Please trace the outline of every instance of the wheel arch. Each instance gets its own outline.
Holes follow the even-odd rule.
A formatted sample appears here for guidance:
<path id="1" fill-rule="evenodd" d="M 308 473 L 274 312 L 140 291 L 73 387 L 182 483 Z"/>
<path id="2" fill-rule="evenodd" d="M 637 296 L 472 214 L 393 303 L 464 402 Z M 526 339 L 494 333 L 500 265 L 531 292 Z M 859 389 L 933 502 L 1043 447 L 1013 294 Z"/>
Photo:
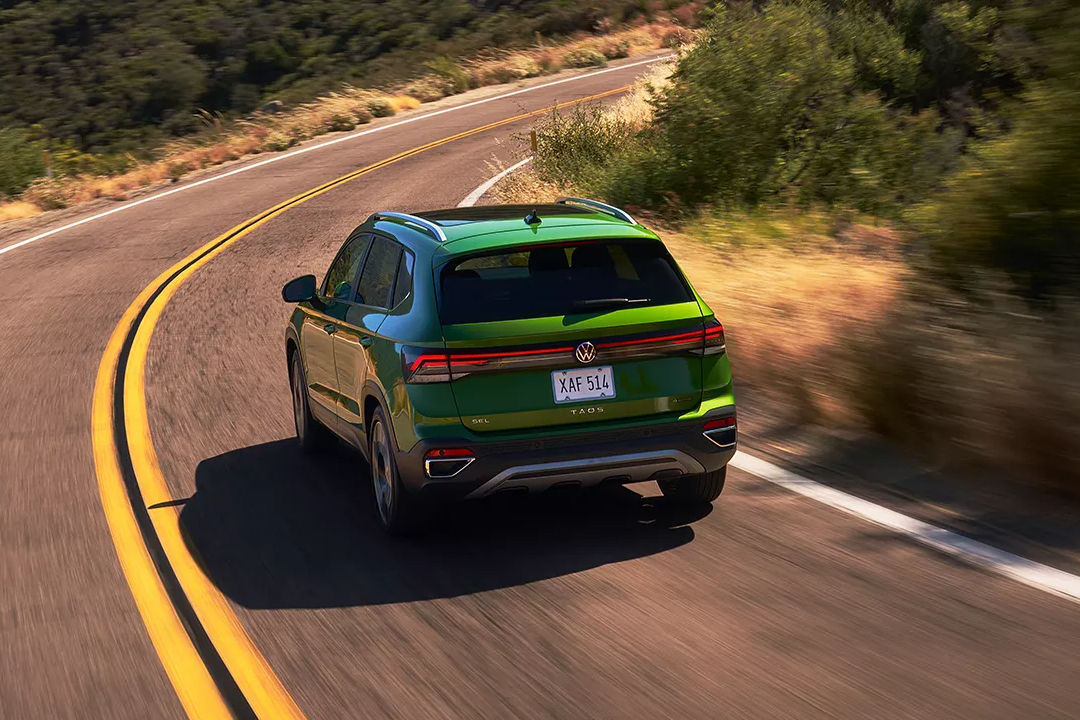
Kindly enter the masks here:
<path id="1" fill-rule="evenodd" d="M 400 447 L 397 441 L 396 434 L 386 397 L 381 387 L 370 379 L 364 385 L 362 397 L 363 425 L 363 431 L 365 439 L 365 447 L 371 443 L 369 434 L 372 418 L 376 408 L 381 408 L 386 419 L 388 428 L 395 450 L 400 451 Z"/>
<path id="2" fill-rule="evenodd" d="M 287 367 L 291 368 L 292 359 L 295 353 L 300 352 L 300 345 L 298 337 L 294 327 L 290 324 L 286 331 L 286 337 L 285 350 Z M 303 358 L 301 353 L 301 362 L 303 365 Z"/>

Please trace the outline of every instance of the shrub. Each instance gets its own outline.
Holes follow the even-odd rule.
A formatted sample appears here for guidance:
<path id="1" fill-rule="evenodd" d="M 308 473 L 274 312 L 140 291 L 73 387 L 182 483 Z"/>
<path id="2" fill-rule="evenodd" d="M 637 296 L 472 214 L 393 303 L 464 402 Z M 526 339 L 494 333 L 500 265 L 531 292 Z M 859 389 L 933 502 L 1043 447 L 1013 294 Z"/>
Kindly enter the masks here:
<path id="1" fill-rule="evenodd" d="M 375 118 L 387 117 L 395 114 L 395 109 L 388 98 L 384 96 L 377 96 L 367 101 L 367 108 Z"/>
<path id="2" fill-rule="evenodd" d="M 448 90 L 443 94 L 454 94 L 463 92 L 469 89 L 472 84 L 470 76 L 454 61 L 447 57 L 440 57 L 423 63 L 434 75 L 444 81 L 444 87 Z"/>
<path id="3" fill-rule="evenodd" d="M 297 142 L 291 135 L 280 131 L 273 131 L 267 135 L 264 141 L 264 149 L 271 151 L 282 151 L 287 149 Z"/>
<path id="4" fill-rule="evenodd" d="M 576 68 L 593 67 L 598 67 L 606 64 L 606 58 L 600 51 L 593 47 L 586 46 L 582 46 L 569 51 L 563 55 L 562 64 L 566 67 Z"/>
<path id="5" fill-rule="evenodd" d="M 536 77 L 542 75 L 546 71 L 538 60 L 528 56 L 520 55 L 516 55 L 511 58 L 508 64 L 514 74 L 519 78 L 523 78 Z"/>
<path id="6" fill-rule="evenodd" d="M 390 105 L 395 112 L 399 112 L 414 109 L 420 106 L 421 101 L 414 97 L 404 94 L 399 94 L 388 97 Z"/>
<path id="7" fill-rule="evenodd" d="M 54 144 L 52 155 L 52 163 L 55 174 L 61 176 L 100 175 L 114 175 L 127 171 L 134 163 L 133 157 L 126 154 L 103 154 L 80 152 L 70 141 Z"/>
<path id="8" fill-rule="evenodd" d="M 167 175 L 172 182 L 176 182 L 184 176 L 189 170 L 188 162 L 173 162 L 167 164 L 166 171 Z"/>
<path id="9" fill-rule="evenodd" d="M 641 134 L 603 187 L 613 201 L 646 206 L 675 203 L 692 207 L 713 201 L 727 207 L 751 206 L 789 197 L 803 204 L 850 205 L 864 211 L 887 212 L 930 188 L 955 151 L 954 135 L 936 134 L 937 118 L 932 112 L 920 117 L 886 107 L 877 94 L 857 90 L 855 60 L 832 44 L 828 14 L 809 4 L 773 4 L 760 11 L 744 6 L 717 9 L 701 42 L 681 59 L 669 85 L 655 98 L 656 116 L 652 127 Z"/>
<path id="10" fill-rule="evenodd" d="M 634 127 L 617 115 L 605 113 L 600 107 L 594 105 L 584 106 L 578 105 L 567 115 L 554 110 L 536 125 L 537 147 L 534 164 L 537 175 L 543 181 L 561 183 L 579 188 L 593 187 L 609 164 L 624 151 L 634 136 Z"/>
<path id="11" fill-rule="evenodd" d="M 537 52 L 535 60 L 540 69 L 540 74 L 548 74 L 553 73 L 561 69 L 562 65 L 561 59 L 549 48 L 545 48 Z"/>
<path id="12" fill-rule="evenodd" d="M 851 80 L 851 68 L 832 52 L 824 25 L 812 11 L 798 7 L 770 6 L 761 14 L 748 10 L 720 10 L 709 26 L 706 38 L 679 64 L 672 87 L 659 99 L 658 123 L 665 152 L 661 160 L 678 169 L 665 177 L 667 189 L 691 204 L 715 199 L 728 204 L 756 204 L 792 181 L 798 181 L 811 169 L 809 163 L 819 155 L 820 135 L 849 124 L 844 112 L 845 89 Z M 642 199 L 655 201 L 655 187 Z"/>
<path id="13" fill-rule="evenodd" d="M 1028 296 L 1046 301 L 1057 293 L 1080 294 L 1080 90 L 1080 56 L 1074 51 L 1080 44 L 1080 7 L 1071 12 L 1071 24 L 1047 45 L 1060 44 L 1050 78 L 1030 89 L 1016 116 L 1014 131 L 979 148 L 969 166 L 953 178 L 940 198 L 916 215 L 942 267 L 952 279 L 966 285 L 980 266 L 1004 270 Z"/>
<path id="14" fill-rule="evenodd" d="M 44 148 L 43 144 L 33 141 L 25 131 L 13 128 L 0 129 L 0 196 L 14 196 L 22 192 L 36 179 L 44 175 L 45 170 L 42 154 Z"/>
<path id="15" fill-rule="evenodd" d="M 429 75 L 414 79 L 402 87 L 402 93 L 415 98 L 422 103 L 431 102 L 442 98 L 451 93 L 450 83 L 444 78 Z"/>
<path id="16" fill-rule="evenodd" d="M 353 130 L 356 126 L 356 121 L 351 117 L 341 113 L 334 113 L 326 121 L 324 126 L 326 131 L 331 132 L 339 132 Z"/>
<path id="17" fill-rule="evenodd" d="M 533 77 L 542 74 L 543 70 L 538 62 L 529 56 L 519 55 L 512 55 L 506 59 L 482 64 L 473 68 L 471 76 L 474 86 L 481 86 L 504 83 L 528 77 Z"/>
<path id="18" fill-rule="evenodd" d="M 373 113 L 369 109 L 366 104 L 358 104 L 353 107 L 351 112 L 356 124 L 366 124 L 372 121 L 373 117 Z"/>
<path id="19" fill-rule="evenodd" d="M 55 179 L 39 178 L 31 183 L 27 189 L 22 192 L 22 199 L 36 205 L 44 210 L 60 209 L 68 206 L 68 200 L 61 182 Z"/>
<path id="20" fill-rule="evenodd" d="M 601 48 L 602 55 L 607 59 L 612 59 L 625 58 L 629 56 L 630 50 L 629 41 L 623 39 L 618 41 L 612 40 L 606 41 Z"/>
<path id="21" fill-rule="evenodd" d="M 666 48 L 679 48 L 693 43 L 695 36 L 694 31 L 681 27 L 674 27 L 663 34 L 661 41 L 662 46 Z"/>

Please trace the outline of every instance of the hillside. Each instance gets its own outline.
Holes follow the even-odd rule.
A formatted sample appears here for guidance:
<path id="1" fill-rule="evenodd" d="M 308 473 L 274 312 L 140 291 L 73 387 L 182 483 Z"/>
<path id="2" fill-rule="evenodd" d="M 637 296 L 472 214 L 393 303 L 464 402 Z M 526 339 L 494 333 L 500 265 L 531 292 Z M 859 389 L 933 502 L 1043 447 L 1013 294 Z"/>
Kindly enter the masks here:
<path id="1" fill-rule="evenodd" d="M 200 129 L 199 111 L 229 116 L 249 112 L 271 98 L 296 103 L 337 87 L 344 81 L 370 86 L 404 78 L 424 69 L 423 63 L 443 56 L 467 56 L 485 48 L 522 46 L 576 31 L 593 31 L 649 14 L 650 4 L 632 0 L 601 0 L 585 3 L 562 0 L 307 0 L 161 0 L 153 3 L 107 0 L 52 0 L 29 2 L 0 1 L 0 128 L 35 128 L 36 135 L 69 142 L 79 151 L 101 153 L 142 152 L 150 147 Z"/>

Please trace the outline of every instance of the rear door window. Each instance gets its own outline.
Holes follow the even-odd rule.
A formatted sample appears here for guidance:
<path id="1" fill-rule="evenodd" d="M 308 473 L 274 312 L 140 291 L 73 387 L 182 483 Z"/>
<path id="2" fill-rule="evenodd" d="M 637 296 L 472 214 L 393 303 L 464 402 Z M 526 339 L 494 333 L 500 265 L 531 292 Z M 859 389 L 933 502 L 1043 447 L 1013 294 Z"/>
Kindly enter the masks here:
<path id="1" fill-rule="evenodd" d="M 620 240 L 616 241 L 579 242 L 510 249 L 468 257 L 449 263 L 441 273 L 440 312 L 443 324 L 475 323 L 606 311 L 619 308 L 674 304 L 693 300 L 693 295 L 663 245 L 657 241 Z"/>
<path id="2" fill-rule="evenodd" d="M 379 308 L 390 307 L 390 296 L 403 248 L 398 243 L 381 236 L 375 236 L 361 275 L 355 300 L 357 303 Z"/>
<path id="3" fill-rule="evenodd" d="M 324 280 L 321 296 L 341 300 L 350 301 L 360 266 L 371 238 L 370 234 L 365 233 L 356 235 L 347 240 L 331 265 Z"/>

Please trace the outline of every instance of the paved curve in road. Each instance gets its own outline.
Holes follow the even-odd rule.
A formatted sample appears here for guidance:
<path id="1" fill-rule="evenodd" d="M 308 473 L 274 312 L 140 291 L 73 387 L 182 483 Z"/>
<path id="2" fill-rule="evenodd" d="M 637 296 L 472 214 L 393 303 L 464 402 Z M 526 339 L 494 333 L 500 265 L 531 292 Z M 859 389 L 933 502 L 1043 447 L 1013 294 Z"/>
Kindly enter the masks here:
<path id="1" fill-rule="evenodd" d="M 1077 605 L 956 561 L 736 470 L 723 497 L 709 514 L 678 515 L 642 488 L 511 505 L 466 507 L 422 540 L 392 543 L 377 530 L 361 462 L 343 449 L 312 461 L 294 447 L 282 345 L 282 282 L 304 272 L 322 273 L 346 232 L 374 210 L 452 207 L 491 173 L 484 160 L 515 161 L 512 134 L 525 124 L 481 133 L 429 150 L 342 185 L 261 225 L 189 278 L 166 307 L 151 340 L 146 378 L 149 418 L 158 457 L 194 553 L 288 693 L 308 718 L 401 717 L 877 717 L 1064 718 L 1080 716 Z M 104 218 L 6 253 L 0 261 L 0 294 L 9 309 L 0 320 L 0 589 L 0 717 L 177 718 L 185 714 L 149 638 L 121 571 L 102 509 L 91 452 L 90 413 L 94 378 L 107 341 L 125 308 L 160 272 L 232 226 L 291 196 L 406 149 L 520 113 L 627 84 L 641 68 L 628 68 L 430 118 L 265 166 Z"/>

